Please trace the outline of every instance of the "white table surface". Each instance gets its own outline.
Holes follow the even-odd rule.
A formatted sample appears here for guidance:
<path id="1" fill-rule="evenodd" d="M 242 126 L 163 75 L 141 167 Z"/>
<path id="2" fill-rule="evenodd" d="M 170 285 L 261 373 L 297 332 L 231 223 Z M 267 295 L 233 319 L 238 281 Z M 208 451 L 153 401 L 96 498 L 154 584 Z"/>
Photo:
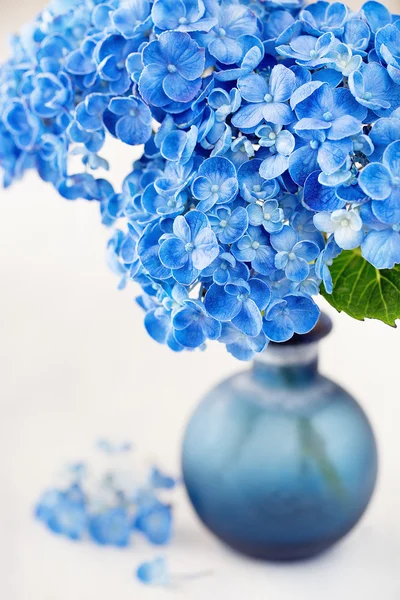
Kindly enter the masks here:
<path id="1" fill-rule="evenodd" d="M 321 368 L 359 398 L 374 424 L 380 447 L 380 480 L 371 508 L 355 531 L 332 551 L 312 561 L 287 565 L 267 564 L 248 560 L 224 548 L 200 525 L 183 493 L 178 496 L 174 542 L 164 551 L 173 574 L 210 570 L 213 574 L 170 590 L 147 588 L 135 581 L 133 573 L 138 563 L 161 553 L 138 539 L 130 549 L 123 551 L 70 542 L 50 534 L 32 518 L 32 507 L 40 491 L 51 482 L 54 474 L 65 461 L 84 458 L 99 435 L 133 439 L 143 457 L 178 473 L 180 441 L 185 424 L 201 395 L 221 378 L 243 367 L 218 344 L 211 344 L 207 352 L 176 355 L 151 341 L 143 330 L 141 310 L 133 303 L 134 289 L 118 293 L 115 278 L 104 265 L 104 248 L 109 233 L 100 223 L 96 204 L 65 201 L 32 173 L 10 191 L 0 191 L 0 596 L 1 600 L 149 600 L 173 597 L 189 600 L 219 599 L 242 600 L 378 600 L 400 600 L 400 488 L 399 457 L 400 453 L 399 332 L 376 322 L 357 323 L 344 315 L 335 316 L 335 331 L 322 345 Z M 29 18 L 39 3 L 11 3 L 3 1 L 2 32 Z M 127 174 L 133 155 L 129 147 L 119 159 L 114 178 Z"/>

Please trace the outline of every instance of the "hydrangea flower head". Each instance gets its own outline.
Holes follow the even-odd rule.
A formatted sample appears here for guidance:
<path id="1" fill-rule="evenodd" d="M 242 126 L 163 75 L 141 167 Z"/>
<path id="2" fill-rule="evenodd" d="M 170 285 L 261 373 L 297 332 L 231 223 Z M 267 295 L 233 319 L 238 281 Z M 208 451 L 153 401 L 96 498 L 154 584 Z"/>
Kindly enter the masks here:
<path id="1" fill-rule="evenodd" d="M 400 20 L 376 0 L 368 1 L 356 13 L 340 2 L 317 1 L 304 7 L 302 0 L 137 0 L 100 3 L 87 0 L 53 3 L 13 41 L 11 59 L 0 68 L 0 160 L 6 187 L 32 167 L 67 200 L 85 199 L 98 202 L 103 224 L 115 228 L 107 247 L 107 260 L 123 288 L 133 280 L 143 289 L 136 302 L 145 312 L 145 327 L 151 338 L 177 352 L 202 348 L 208 340 L 219 340 L 237 359 L 248 360 L 271 342 L 285 342 L 295 334 L 306 334 L 315 326 L 320 312 L 313 299 L 322 284 L 328 294 L 334 289 L 330 268 L 342 251 L 355 251 L 377 269 L 391 269 L 400 263 Z M 121 152 L 139 144 L 142 155 L 120 186 L 115 188 L 104 173 L 109 163 L 101 153 L 107 136 L 119 139 Z M 111 512 L 91 524 L 93 535 L 102 538 L 118 528 L 125 515 Z M 168 511 L 155 505 L 141 516 L 138 526 L 150 536 L 153 519 L 162 521 L 168 531 Z M 71 536 L 79 533 L 79 509 L 74 505 L 76 521 L 70 523 Z M 79 155 L 83 168 L 73 168 Z M 112 543 L 125 543 L 121 533 Z"/>

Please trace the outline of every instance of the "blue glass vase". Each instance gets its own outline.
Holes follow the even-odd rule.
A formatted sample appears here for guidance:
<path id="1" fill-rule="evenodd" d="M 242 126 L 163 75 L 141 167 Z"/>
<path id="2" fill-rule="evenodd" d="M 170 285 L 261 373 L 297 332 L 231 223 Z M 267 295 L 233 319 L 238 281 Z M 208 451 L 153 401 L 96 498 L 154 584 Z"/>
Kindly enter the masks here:
<path id="1" fill-rule="evenodd" d="M 306 336 L 299 336 L 284 344 L 271 344 L 254 362 L 252 367 L 222 382 L 207 394 L 191 418 L 184 437 L 182 461 L 184 481 L 191 501 L 200 519 L 217 537 L 236 550 L 254 557 L 271 560 L 293 560 L 307 558 L 326 550 L 350 531 L 360 519 L 370 500 L 375 486 L 377 473 L 377 451 L 374 435 L 367 417 L 355 399 L 339 386 L 318 372 L 317 348 L 319 339 L 330 331 L 331 325 L 327 317 L 323 317 L 314 331 Z"/>

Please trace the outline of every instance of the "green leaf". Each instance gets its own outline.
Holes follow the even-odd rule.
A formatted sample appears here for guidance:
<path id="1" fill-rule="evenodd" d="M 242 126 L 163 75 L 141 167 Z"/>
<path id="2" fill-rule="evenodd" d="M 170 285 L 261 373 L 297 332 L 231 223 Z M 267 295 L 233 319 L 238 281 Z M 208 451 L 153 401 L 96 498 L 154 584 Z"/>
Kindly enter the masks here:
<path id="1" fill-rule="evenodd" d="M 343 311 L 353 318 L 360 320 L 367 318 L 378 319 L 389 325 L 396 327 L 395 321 L 400 318 L 400 264 L 391 269 L 379 270 L 374 267 L 362 257 L 358 250 L 344 251 L 335 259 L 330 269 L 333 281 L 333 292 L 330 296 L 321 286 L 321 293 L 330 304 L 340 312 Z"/>

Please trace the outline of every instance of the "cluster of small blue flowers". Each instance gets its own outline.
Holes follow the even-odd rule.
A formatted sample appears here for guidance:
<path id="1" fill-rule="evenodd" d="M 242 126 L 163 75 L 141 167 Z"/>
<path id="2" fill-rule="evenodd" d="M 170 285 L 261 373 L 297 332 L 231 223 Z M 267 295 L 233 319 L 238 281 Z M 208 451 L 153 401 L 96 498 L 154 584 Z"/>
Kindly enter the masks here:
<path id="1" fill-rule="evenodd" d="M 104 224 L 122 223 L 108 243 L 108 261 L 125 286 L 127 279 L 141 284 L 144 293 L 137 300 L 146 313 L 145 325 L 151 337 L 177 351 L 202 347 L 207 340 L 220 340 L 235 357 L 246 361 L 270 342 L 283 342 L 313 329 L 320 313 L 313 299 L 323 282 L 328 294 L 333 290 L 329 267 L 341 251 L 359 248 L 364 258 L 378 269 L 391 268 L 400 262 L 400 20 L 376 1 L 368 1 L 357 14 L 342 3 L 320 1 L 302 8 L 302 0 L 132 0 L 126 4 L 116 0 L 110 2 L 55 0 L 33 25 L 14 41 L 14 56 L 0 71 L 0 158 L 7 185 L 27 167 L 35 166 L 43 178 L 54 183 L 63 197 L 99 200 Z M 99 155 L 107 131 L 127 145 L 144 144 L 143 154 L 117 194 L 109 182 L 88 172 L 108 164 Z M 81 150 L 85 172 L 69 174 L 67 157 Z"/>
<path id="2" fill-rule="evenodd" d="M 131 459 L 122 469 L 120 458 L 130 452 L 130 446 L 124 444 L 116 446 L 104 440 L 100 447 L 111 460 L 111 464 L 96 469 L 93 464 L 78 463 L 68 467 L 59 484 L 43 493 L 35 509 L 35 515 L 41 521 L 54 533 L 63 535 L 73 540 L 88 538 L 97 544 L 127 547 L 136 533 L 141 533 L 152 545 L 165 545 L 170 541 L 172 530 L 172 507 L 161 499 L 164 490 L 172 490 L 176 485 L 176 480 L 164 474 L 154 466 L 142 484 L 136 480 L 137 474 L 133 472 Z"/>

